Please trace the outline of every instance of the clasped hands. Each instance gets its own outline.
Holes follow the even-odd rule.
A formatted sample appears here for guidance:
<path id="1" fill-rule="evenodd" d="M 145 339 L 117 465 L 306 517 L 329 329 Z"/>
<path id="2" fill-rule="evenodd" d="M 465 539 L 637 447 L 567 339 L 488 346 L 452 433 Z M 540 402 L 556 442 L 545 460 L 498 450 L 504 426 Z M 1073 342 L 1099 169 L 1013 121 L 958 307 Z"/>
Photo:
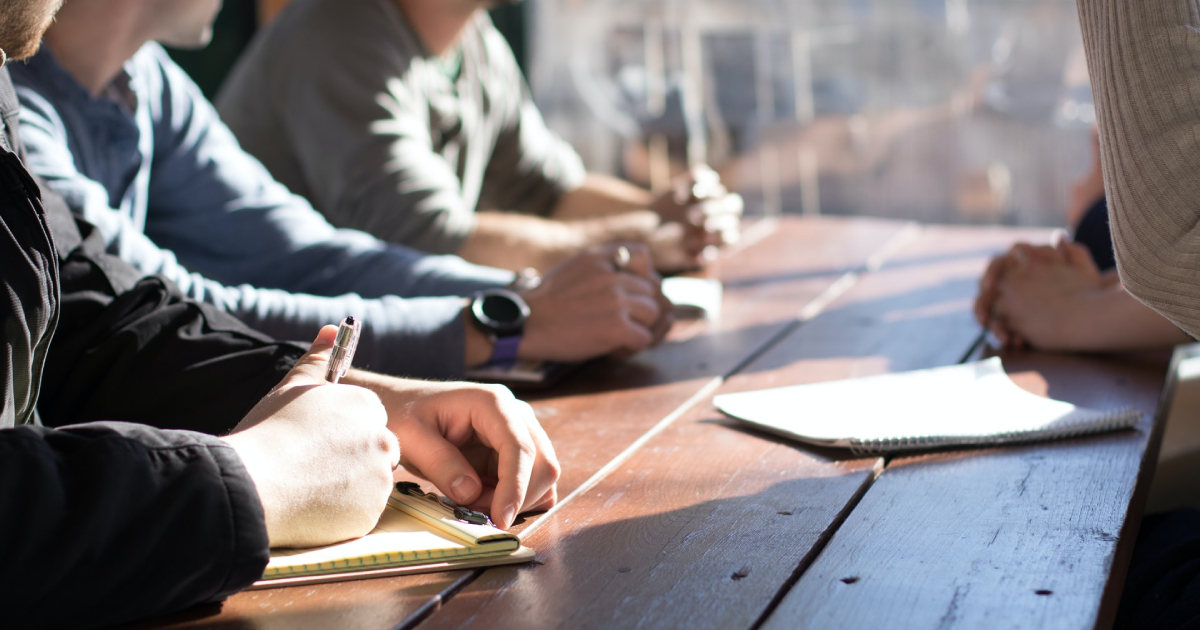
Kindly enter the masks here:
<path id="1" fill-rule="evenodd" d="M 740 221 L 744 208 L 744 201 L 740 195 L 729 192 L 721 182 L 717 173 L 707 166 L 698 166 L 674 180 L 671 189 L 657 198 L 651 207 L 664 221 L 648 240 L 658 270 L 666 272 L 676 272 L 698 268 L 710 261 L 716 248 L 736 243 L 740 237 Z"/>
<path id="2" fill-rule="evenodd" d="M 373 528 L 391 493 L 394 470 L 400 465 L 431 482 L 441 492 L 462 505 L 488 512 L 499 527 L 508 528 L 520 512 L 550 508 L 557 500 L 556 485 L 560 470 L 552 445 L 530 407 L 499 386 L 413 381 L 352 370 L 338 386 L 326 383 L 323 378 L 337 328 L 327 325 L 289 374 L 223 440 L 237 451 L 259 494 L 271 547 L 309 547 L 363 536 Z"/>
<path id="3" fill-rule="evenodd" d="M 1104 274 L 1097 267 L 1087 248 L 1061 237 L 1052 245 L 1016 244 L 1006 253 L 993 259 L 980 281 L 974 311 L 976 319 L 991 332 L 1004 347 L 1013 348 L 1032 346 L 1047 350 L 1075 350 L 1077 334 L 1090 318 L 1089 306 L 1095 297 L 1118 281 L 1115 274 Z"/>

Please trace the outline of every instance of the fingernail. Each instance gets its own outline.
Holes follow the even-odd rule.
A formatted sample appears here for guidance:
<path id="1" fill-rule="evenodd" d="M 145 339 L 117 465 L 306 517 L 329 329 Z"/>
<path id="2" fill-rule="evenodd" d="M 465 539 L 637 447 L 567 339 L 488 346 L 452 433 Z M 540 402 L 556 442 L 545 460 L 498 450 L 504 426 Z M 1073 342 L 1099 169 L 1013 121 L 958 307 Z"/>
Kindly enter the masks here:
<path id="1" fill-rule="evenodd" d="M 507 527 L 511 525 L 515 519 L 517 508 L 514 504 L 505 509 L 502 515 L 502 522 L 505 527 Z"/>
<path id="2" fill-rule="evenodd" d="M 477 487 L 475 480 L 469 476 L 464 475 L 455 480 L 451 485 L 450 490 L 454 500 L 460 504 L 464 504 L 468 503 L 475 498 Z"/>

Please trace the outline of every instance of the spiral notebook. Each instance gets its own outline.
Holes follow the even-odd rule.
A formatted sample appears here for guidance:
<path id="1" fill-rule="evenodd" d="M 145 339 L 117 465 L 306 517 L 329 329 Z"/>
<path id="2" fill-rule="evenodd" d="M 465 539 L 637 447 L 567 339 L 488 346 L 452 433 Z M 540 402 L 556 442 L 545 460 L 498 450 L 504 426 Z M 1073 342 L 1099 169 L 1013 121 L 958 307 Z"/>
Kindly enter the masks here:
<path id="1" fill-rule="evenodd" d="M 819 446 L 848 448 L 857 453 L 872 454 L 958 446 L 979 446 L 1049 440 L 1134 427 L 1142 419 L 1137 409 L 1093 410 L 1036 395 L 1019 388 L 1006 374 L 999 357 L 982 361 L 933 369 L 717 396 L 713 402 L 723 413 L 763 430 Z"/>
<path id="2" fill-rule="evenodd" d="M 423 498 L 400 491 L 405 484 L 398 484 L 375 528 L 364 537 L 342 543 L 310 549 L 273 549 L 263 578 L 251 588 L 271 588 L 289 585 L 326 582 L 528 562 L 536 556 L 532 551 L 522 545 L 516 535 L 485 524 L 466 522 L 457 518 L 453 509 L 429 496 Z"/>

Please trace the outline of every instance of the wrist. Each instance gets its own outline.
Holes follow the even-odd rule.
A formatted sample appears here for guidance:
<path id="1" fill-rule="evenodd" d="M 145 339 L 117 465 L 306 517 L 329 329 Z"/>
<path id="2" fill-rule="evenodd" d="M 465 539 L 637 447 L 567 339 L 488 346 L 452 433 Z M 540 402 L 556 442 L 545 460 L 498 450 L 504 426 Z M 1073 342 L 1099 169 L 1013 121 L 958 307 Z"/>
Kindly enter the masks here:
<path id="1" fill-rule="evenodd" d="M 520 295 L 508 289 L 487 289 L 473 295 L 470 311 L 471 320 L 477 330 L 487 337 L 491 344 L 493 350 L 486 364 L 493 366 L 508 367 L 516 361 L 524 332 L 525 323 L 530 314 L 530 308 Z"/>
<path id="2" fill-rule="evenodd" d="M 471 300 L 468 299 L 462 312 L 462 318 L 465 329 L 464 335 L 465 357 L 464 364 L 466 368 L 472 368 L 480 366 L 488 362 L 494 350 L 491 337 L 485 333 L 475 324 L 471 311 Z"/>

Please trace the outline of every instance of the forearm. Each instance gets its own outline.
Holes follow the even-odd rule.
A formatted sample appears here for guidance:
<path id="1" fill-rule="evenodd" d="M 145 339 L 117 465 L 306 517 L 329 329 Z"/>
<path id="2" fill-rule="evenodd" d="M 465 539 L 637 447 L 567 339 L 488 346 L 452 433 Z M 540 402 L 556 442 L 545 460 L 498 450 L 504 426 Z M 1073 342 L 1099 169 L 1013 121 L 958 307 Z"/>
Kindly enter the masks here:
<path id="1" fill-rule="evenodd" d="M 1196 216 L 1200 208 L 1200 180 L 1194 176 L 1200 169 L 1200 114 L 1193 97 L 1199 80 L 1194 71 L 1200 46 L 1200 20 L 1191 1 L 1171 0 L 1131 3 L 1120 0 L 1077 0 L 1097 110 L 1107 196 L 1109 200 L 1115 250 L 1123 281 L 1130 293 L 1192 334 L 1200 334 L 1200 284 L 1195 282 L 1200 251 L 1200 230 Z"/>
<path id="2" fill-rule="evenodd" d="M 581 186 L 562 196 L 553 211 L 552 216 L 558 219 L 575 219 L 610 215 L 648 209 L 653 205 L 655 198 L 652 193 L 623 180 L 605 175 L 589 173 Z"/>
<path id="3" fill-rule="evenodd" d="M 470 262 L 517 271 L 529 267 L 545 271 L 589 247 L 615 242 L 645 242 L 659 223 L 657 216 L 645 210 L 570 220 L 558 220 L 507 212 L 483 212 L 478 214 L 475 228 L 458 254 Z"/>
<path id="4" fill-rule="evenodd" d="M 159 431 L 139 425 L 104 423 L 54 430 L 32 427 L 0 431 L 0 524 L 0 592 L 4 593 L 6 623 L 18 627 L 105 627 L 222 598 L 261 577 L 268 556 L 266 527 L 255 487 L 234 451 L 215 438 L 185 432 Z"/>
<path id="5" fill-rule="evenodd" d="M 1162 348 L 1192 341 L 1187 334 L 1167 319 L 1129 294 L 1121 285 L 1117 284 L 1098 290 L 1082 305 L 1074 324 L 1066 336 L 1071 350 L 1101 352 L 1116 352 Z"/>

